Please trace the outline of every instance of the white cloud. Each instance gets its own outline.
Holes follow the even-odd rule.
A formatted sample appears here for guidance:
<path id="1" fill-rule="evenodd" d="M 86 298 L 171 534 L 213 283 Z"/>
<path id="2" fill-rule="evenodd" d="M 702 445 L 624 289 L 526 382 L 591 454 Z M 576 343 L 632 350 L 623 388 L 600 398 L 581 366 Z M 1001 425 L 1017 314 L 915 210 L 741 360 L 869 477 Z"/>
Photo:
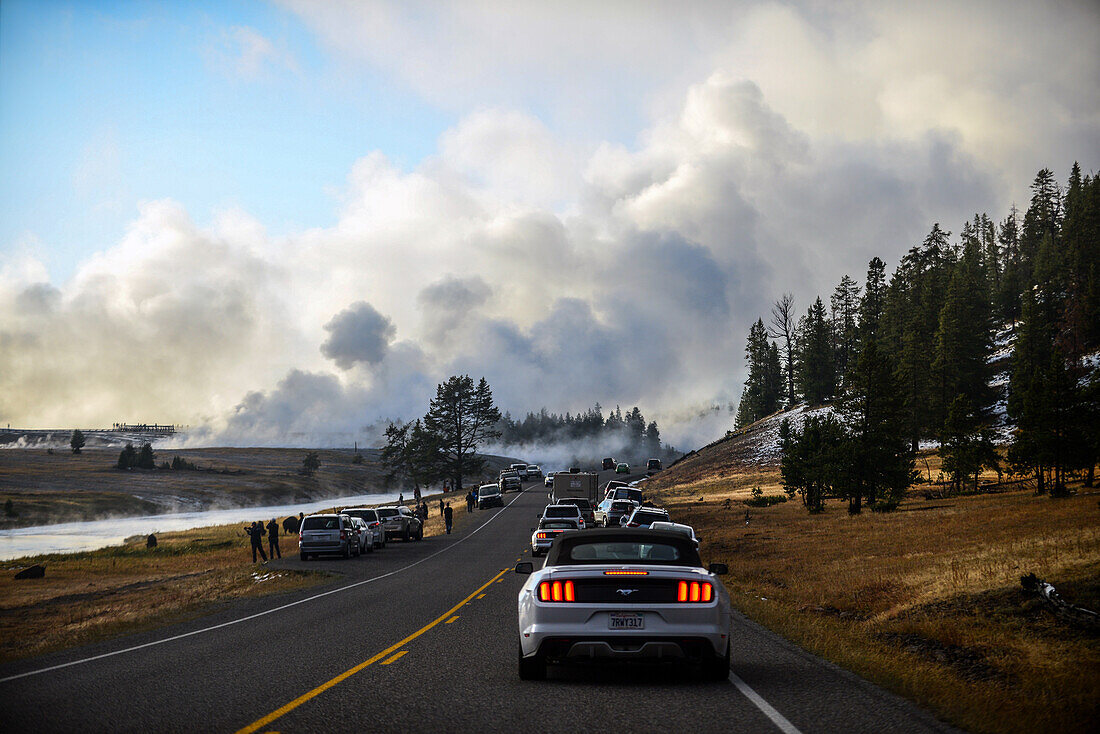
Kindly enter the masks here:
<path id="1" fill-rule="evenodd" d="M 209 54 L 215 65 L 231 75 L 246 81 L 255 81 L 286 72 L 295 74 L 299 73 L 299 66 L 296 58 L 284 44 L 273 41 L 253 28 L 245 26 L 233 26 L 222 31 L 218 40 Z"/>
<path id="2" fill-rule="evenodd" d="M 455 373 L 485 375 L 506 410 L 579 410 L 594 403 L 639 405 L 667 440 L 689 446 L 719 433 L 742 384 L 744 332 L 780 292 L 795 291 L 801 309 L 848 273 L 861 278 L 872 255 L 891 265 L 937 221 L 952 230 L 979 210 L 1001 219 L 1040 165 L 1063 171 L 1076 156 L 1089 166 L 1098 156 L 1096 61 L 1086 57 L 1082 29 L 1096 28 L 1095 14 L 1071 5 L 1050 11 L 1050 35 L 1066 29 L 1077 71 L 1054 74 L 1013 45 L 1022 23 L 1013 15 L 967 5 L 960 18 L 985 24 L 973 50 L 937 6 L 923 15 L 900 5 L 755 5 L 657 6 L 652 16 L 614 3 L 570 15 L 546 4 L 411 12 L 404 5 L 304 5 L 297 10 L 333 44 L 353 58 L 383 67 L 454 109 L 477 100 L 438 141 L 438 153 L 406 170 L 378 151 L 352 163 L 335 224 L 274 239 L 246 212 L 226 211 L 209 227 L 198 227 L 178 203 L 147 203 L 124 239 L 82 265 L 71 282 L 51 285 L 33 253 L 0 260 L 0 420 L 18 425 L 89 425 L 141 420 L 208 425 L 210 440 L 300 442 L 326 431 L 367 437 L 381 421 L 422 414 L 436 383 Z M 630 90 L 652 71 L 655 112 L 634 144 L 564 135 L 561 112 L 622 103 L 610 87 Z M 270 65 L 269 47 L 259 42 L 240 51 Z M 506 103 L 542 95 L 557 111 Z M 935 59 L 917 49 L 943 48 Z"/>

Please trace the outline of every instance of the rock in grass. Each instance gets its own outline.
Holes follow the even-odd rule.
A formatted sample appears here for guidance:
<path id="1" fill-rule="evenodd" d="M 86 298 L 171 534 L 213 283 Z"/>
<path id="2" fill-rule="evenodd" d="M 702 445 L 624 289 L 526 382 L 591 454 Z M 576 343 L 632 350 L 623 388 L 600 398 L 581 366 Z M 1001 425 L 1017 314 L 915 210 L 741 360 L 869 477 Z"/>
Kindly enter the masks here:
<path id="1" fill-rule="evenodd" d="M 14 578 L 18 580 L 25 579 L 30 579 L 43 578 L 45 573 L 45 567 L 37 564 L 19 571 Z"/>

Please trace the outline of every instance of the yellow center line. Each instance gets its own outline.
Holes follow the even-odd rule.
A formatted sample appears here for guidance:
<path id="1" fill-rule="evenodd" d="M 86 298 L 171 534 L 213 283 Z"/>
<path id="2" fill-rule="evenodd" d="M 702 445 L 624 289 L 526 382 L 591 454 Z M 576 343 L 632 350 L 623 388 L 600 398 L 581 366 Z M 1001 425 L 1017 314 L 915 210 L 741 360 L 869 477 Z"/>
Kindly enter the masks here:
<path id="1" fill-rule="evenodd" d="M 484 593 L 477 595 L 477 599 L 481 599 L 485 597 L 487 595 Z"/>
<path id="2" fill-rule="evenodd" d="M 446 620 L 445 624 L 450 624 L 454 622 L 460 618 L 456 615 L 447 620 Z"/>
<path id="3" fill-rule="evenodd" d="M 408 653 L 408 650 L 402 650 L 388 659 L 380 663 L 382 665 L 387 665 L 391 664 L 399 659 Z"/>
<path id="4" fill-rule="evenodd" d="M 412 634 L 374 656 L 302 695 L 269 714 L 237 731 L 236 734 L 249 734 L 255 732 L 348 678 L 381 659 L 386 657 L 406 644 L 427 632 L 447 618 L 478 594 L 493 583 L 502 581 L 502 577 L 509 569 L 503 569 L 499 573 L 445 613 Z"/>

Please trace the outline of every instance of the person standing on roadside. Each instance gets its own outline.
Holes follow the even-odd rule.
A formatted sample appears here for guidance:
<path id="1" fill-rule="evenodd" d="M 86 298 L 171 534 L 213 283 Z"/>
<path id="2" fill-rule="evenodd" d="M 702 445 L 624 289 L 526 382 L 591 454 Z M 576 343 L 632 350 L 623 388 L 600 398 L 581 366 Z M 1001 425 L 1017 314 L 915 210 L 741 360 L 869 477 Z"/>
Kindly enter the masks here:
<path id="1" fill-rule="evenodd" d="M 444 519 L 447 534 L 451 534 L 453 519 L 453 511 L 449 503 L 446 503 L 444 510 Z"/>
<path id="2" fill-rule="evenodd" d="M 257 552 L 266 564 L 268 559 L 264 551 L 263 544 L 264 530 L 263 525 L 258 521 L 254 521 L 246 531 L 250 537 L 253 559 L 253 563 L 257 562 Z"/>
<path id="3" fill-rule="evenodd" d="M 279 526 L 275 518 L 273 518 L 266 526 L 268 535 L 269 547 L 269 554 L 272 559 L 277 557 L 281 559 L 281 551 L 279 545 Z"/>
<path id="4" fill-rule="evenodd" d="M 442 517 L 444 514 L 444 500 L 440 497 L 439 504 L 440 516 Z"/>

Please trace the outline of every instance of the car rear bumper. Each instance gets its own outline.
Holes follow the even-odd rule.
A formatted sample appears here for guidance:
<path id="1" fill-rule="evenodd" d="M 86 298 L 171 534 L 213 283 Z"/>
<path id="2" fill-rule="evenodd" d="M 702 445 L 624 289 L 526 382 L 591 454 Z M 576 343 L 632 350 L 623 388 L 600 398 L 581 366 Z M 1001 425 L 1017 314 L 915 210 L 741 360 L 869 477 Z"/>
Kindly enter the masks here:
<path id="1" fill-rule="evenodd" d="M 342 553 L 351 547 L 349 543 L 343 541 L 336 543 L 302 542 L 299 545 L 300 552 L 307 553 Z"/>
<path id="2" fill-rule="evenodd" d="M 540 652 L 552 658 L 618 658 L 625 659 L 662 658 L 704 658 L 725 655 L 731 630 L 730 617 L 717 606 L 700 608 L 678 606 L 640 607 L 601 605 L 578 605 L 565 609 L 540 606 L 535 622 L 519 629 L 524 657 Z M 645 628 L 641 630 L 610 630 L 608 620 L 611 611 L 641 612 L 645 618 Z"/>

